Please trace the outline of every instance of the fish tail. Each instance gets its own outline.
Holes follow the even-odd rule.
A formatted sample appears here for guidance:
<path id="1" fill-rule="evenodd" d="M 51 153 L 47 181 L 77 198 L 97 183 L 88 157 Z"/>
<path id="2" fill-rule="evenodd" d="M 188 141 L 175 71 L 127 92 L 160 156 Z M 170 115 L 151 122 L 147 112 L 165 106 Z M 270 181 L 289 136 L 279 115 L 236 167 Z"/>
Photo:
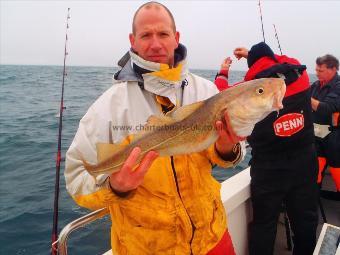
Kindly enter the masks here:
<path id="1" fill-rule="evenodd" d="M 91 175 L 95 177 L 101 174 L 111 174 L 120 170 L 121 169 L 117 168 L 111 166 L 107 167 L 98 167 L 97 165 L 93 165 L 89 164 L 86 160 L 82 160 L 83 162 L 84 167 L 88 172 Z"/>
<path id="2" fill-rule="evenodd" d="M 89 163 L 84 159 L 83 158 L 81 159 L 84 167 L 91 176 L 96 177 L 104 171 L 108 169 L 98 169 L 97 165 L 93 165 Z"/>
<path id="3" fill-rule="evenodd" d="M 98 175 L 95 170 L 96 169 L 95 165 L 93 165 L 89 163 L 82 157 L 81 156 L 81 160 L 85 169 L 86 169 L 88 173 L 94 177 L 96 177 Z"/>
<path id="4" fill-rule="evenodd" d="M 94 165 L 92 165 L 86 161 L 86 160 L 82 158 L 81 160 L 82 160 L 83 165 L 86 170 L 90 173 L 94 170 Z"/>
<path id="5" fill-rule="evenodd" d="M 96 165 L 92 165 L 86 161 L 82 153 L 76 148 L 76 149 L 78 152 L 79 157 L 82 162 L 84 167 L 92 176 L 96 176 L 96 174 L 94 174 L 95 166 Z"/>

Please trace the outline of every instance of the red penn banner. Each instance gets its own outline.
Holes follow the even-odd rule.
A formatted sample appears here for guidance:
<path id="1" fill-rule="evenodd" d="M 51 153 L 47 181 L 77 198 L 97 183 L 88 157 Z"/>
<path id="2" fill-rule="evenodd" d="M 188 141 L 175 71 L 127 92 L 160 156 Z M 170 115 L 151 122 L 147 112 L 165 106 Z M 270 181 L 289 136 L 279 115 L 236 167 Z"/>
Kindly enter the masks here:
<path id="1" fill-rule="evenodd" d="M 303 129 L 304 125 L 304 117 L 302 114 L 298 113 L 290 113 L 282 116 L 273 123 L 274 130 L 276 135 L 282 137 L 289 137 Z"/>

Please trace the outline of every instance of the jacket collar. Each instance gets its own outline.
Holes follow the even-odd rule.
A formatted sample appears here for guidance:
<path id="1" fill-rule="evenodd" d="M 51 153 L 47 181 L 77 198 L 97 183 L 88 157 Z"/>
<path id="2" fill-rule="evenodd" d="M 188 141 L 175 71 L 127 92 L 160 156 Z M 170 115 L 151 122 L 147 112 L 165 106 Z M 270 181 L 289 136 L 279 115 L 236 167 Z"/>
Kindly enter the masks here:
<path id="1" fill-rule="evenodd" d="M 317 84 L 321 87 L 319 88 L 329 87 L 333 86 L 336 82 L 337 83 L 338 80 L 340 80 L 340 77 L 337 72 L 332 79 L 326 83 L 322 85 L 321 84 L 319 80 L 318 79 Z"/>
<path id="2" fill-rule="evenodd" d="M 140 57 L 131 50 L 129 51 L 129 55 L 125 54 L 119 62 L 122 68 L 121 70 L 114 75 L 114 83 L 125 81 L 136 81 L 144 89 L 154 94 L 167 97 L 171 100 L 172 103 L 176 104 L 176 96 L 177 90 L 181 87 L 182 83 L 186 78 L 188 73 L 186 62 L 186 49 L 184 45 L 180 44 L 175 51 L 175 67 L 171 68 L 166 64 L 164 64 L 147 61 Z"/>

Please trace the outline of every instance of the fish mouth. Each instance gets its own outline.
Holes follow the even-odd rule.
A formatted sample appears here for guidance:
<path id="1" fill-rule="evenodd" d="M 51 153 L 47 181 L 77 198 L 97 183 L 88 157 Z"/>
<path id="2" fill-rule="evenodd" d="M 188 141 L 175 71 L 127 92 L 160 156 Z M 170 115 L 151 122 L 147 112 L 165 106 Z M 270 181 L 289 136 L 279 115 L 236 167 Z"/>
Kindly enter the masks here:
<path id="1" fill-rule="evenodd" d="M 276 110 L 284 109 L 283 108 L 283 106 L 282 101 L 284 97 L 286 91 L 286 87 L 284 83 L 280 88 L 281 89 L 276 92 L 275 91 L 273 103 L 272 107 Z"/>

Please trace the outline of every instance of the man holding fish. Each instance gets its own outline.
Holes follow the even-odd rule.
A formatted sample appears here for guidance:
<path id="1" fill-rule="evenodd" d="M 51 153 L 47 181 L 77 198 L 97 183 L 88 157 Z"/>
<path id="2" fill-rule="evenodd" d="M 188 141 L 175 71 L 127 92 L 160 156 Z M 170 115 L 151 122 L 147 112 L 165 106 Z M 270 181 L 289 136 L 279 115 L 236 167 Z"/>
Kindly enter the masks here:
<path id="1" fill-rule="evenodd" d="M 233 166 L 239 162 L 245 154 L 243 138 L 250 134 L 256 122 L 267 116 L 270 112 L 282 108 L 282 100 L 285 90 L 285 85 L 282 79 L 265 79 L 247 83 L 225 93 L 219 93 L 214 84 L 189 72 L 186 66 L 186 48 L 179 43 L 179 37 L 172 14 L 165 6 L 155 2 L 150 2 L 141 6 L 134 15 L 130 37 L 131 49 L 119 62 L 121 69 L 114 77 L 114 85 L 103 94 L 90 108 L 80 122 L 78 131 L 67 153 L 65 175 L 68 192 L 79 205 L 93 210 L 105 207 L 109 208 L 112 222 L 111 245 L 115 254 L 235 254 L 227 228 L 225 211 L 220 196 L 220 185 L 211 175 L 212 165 L 216 164 L 224 168 Z M 130 129 L 115 129 L 114 126 L 140 127 L 141 123 L 146 125 L 140 133 Z"/>

